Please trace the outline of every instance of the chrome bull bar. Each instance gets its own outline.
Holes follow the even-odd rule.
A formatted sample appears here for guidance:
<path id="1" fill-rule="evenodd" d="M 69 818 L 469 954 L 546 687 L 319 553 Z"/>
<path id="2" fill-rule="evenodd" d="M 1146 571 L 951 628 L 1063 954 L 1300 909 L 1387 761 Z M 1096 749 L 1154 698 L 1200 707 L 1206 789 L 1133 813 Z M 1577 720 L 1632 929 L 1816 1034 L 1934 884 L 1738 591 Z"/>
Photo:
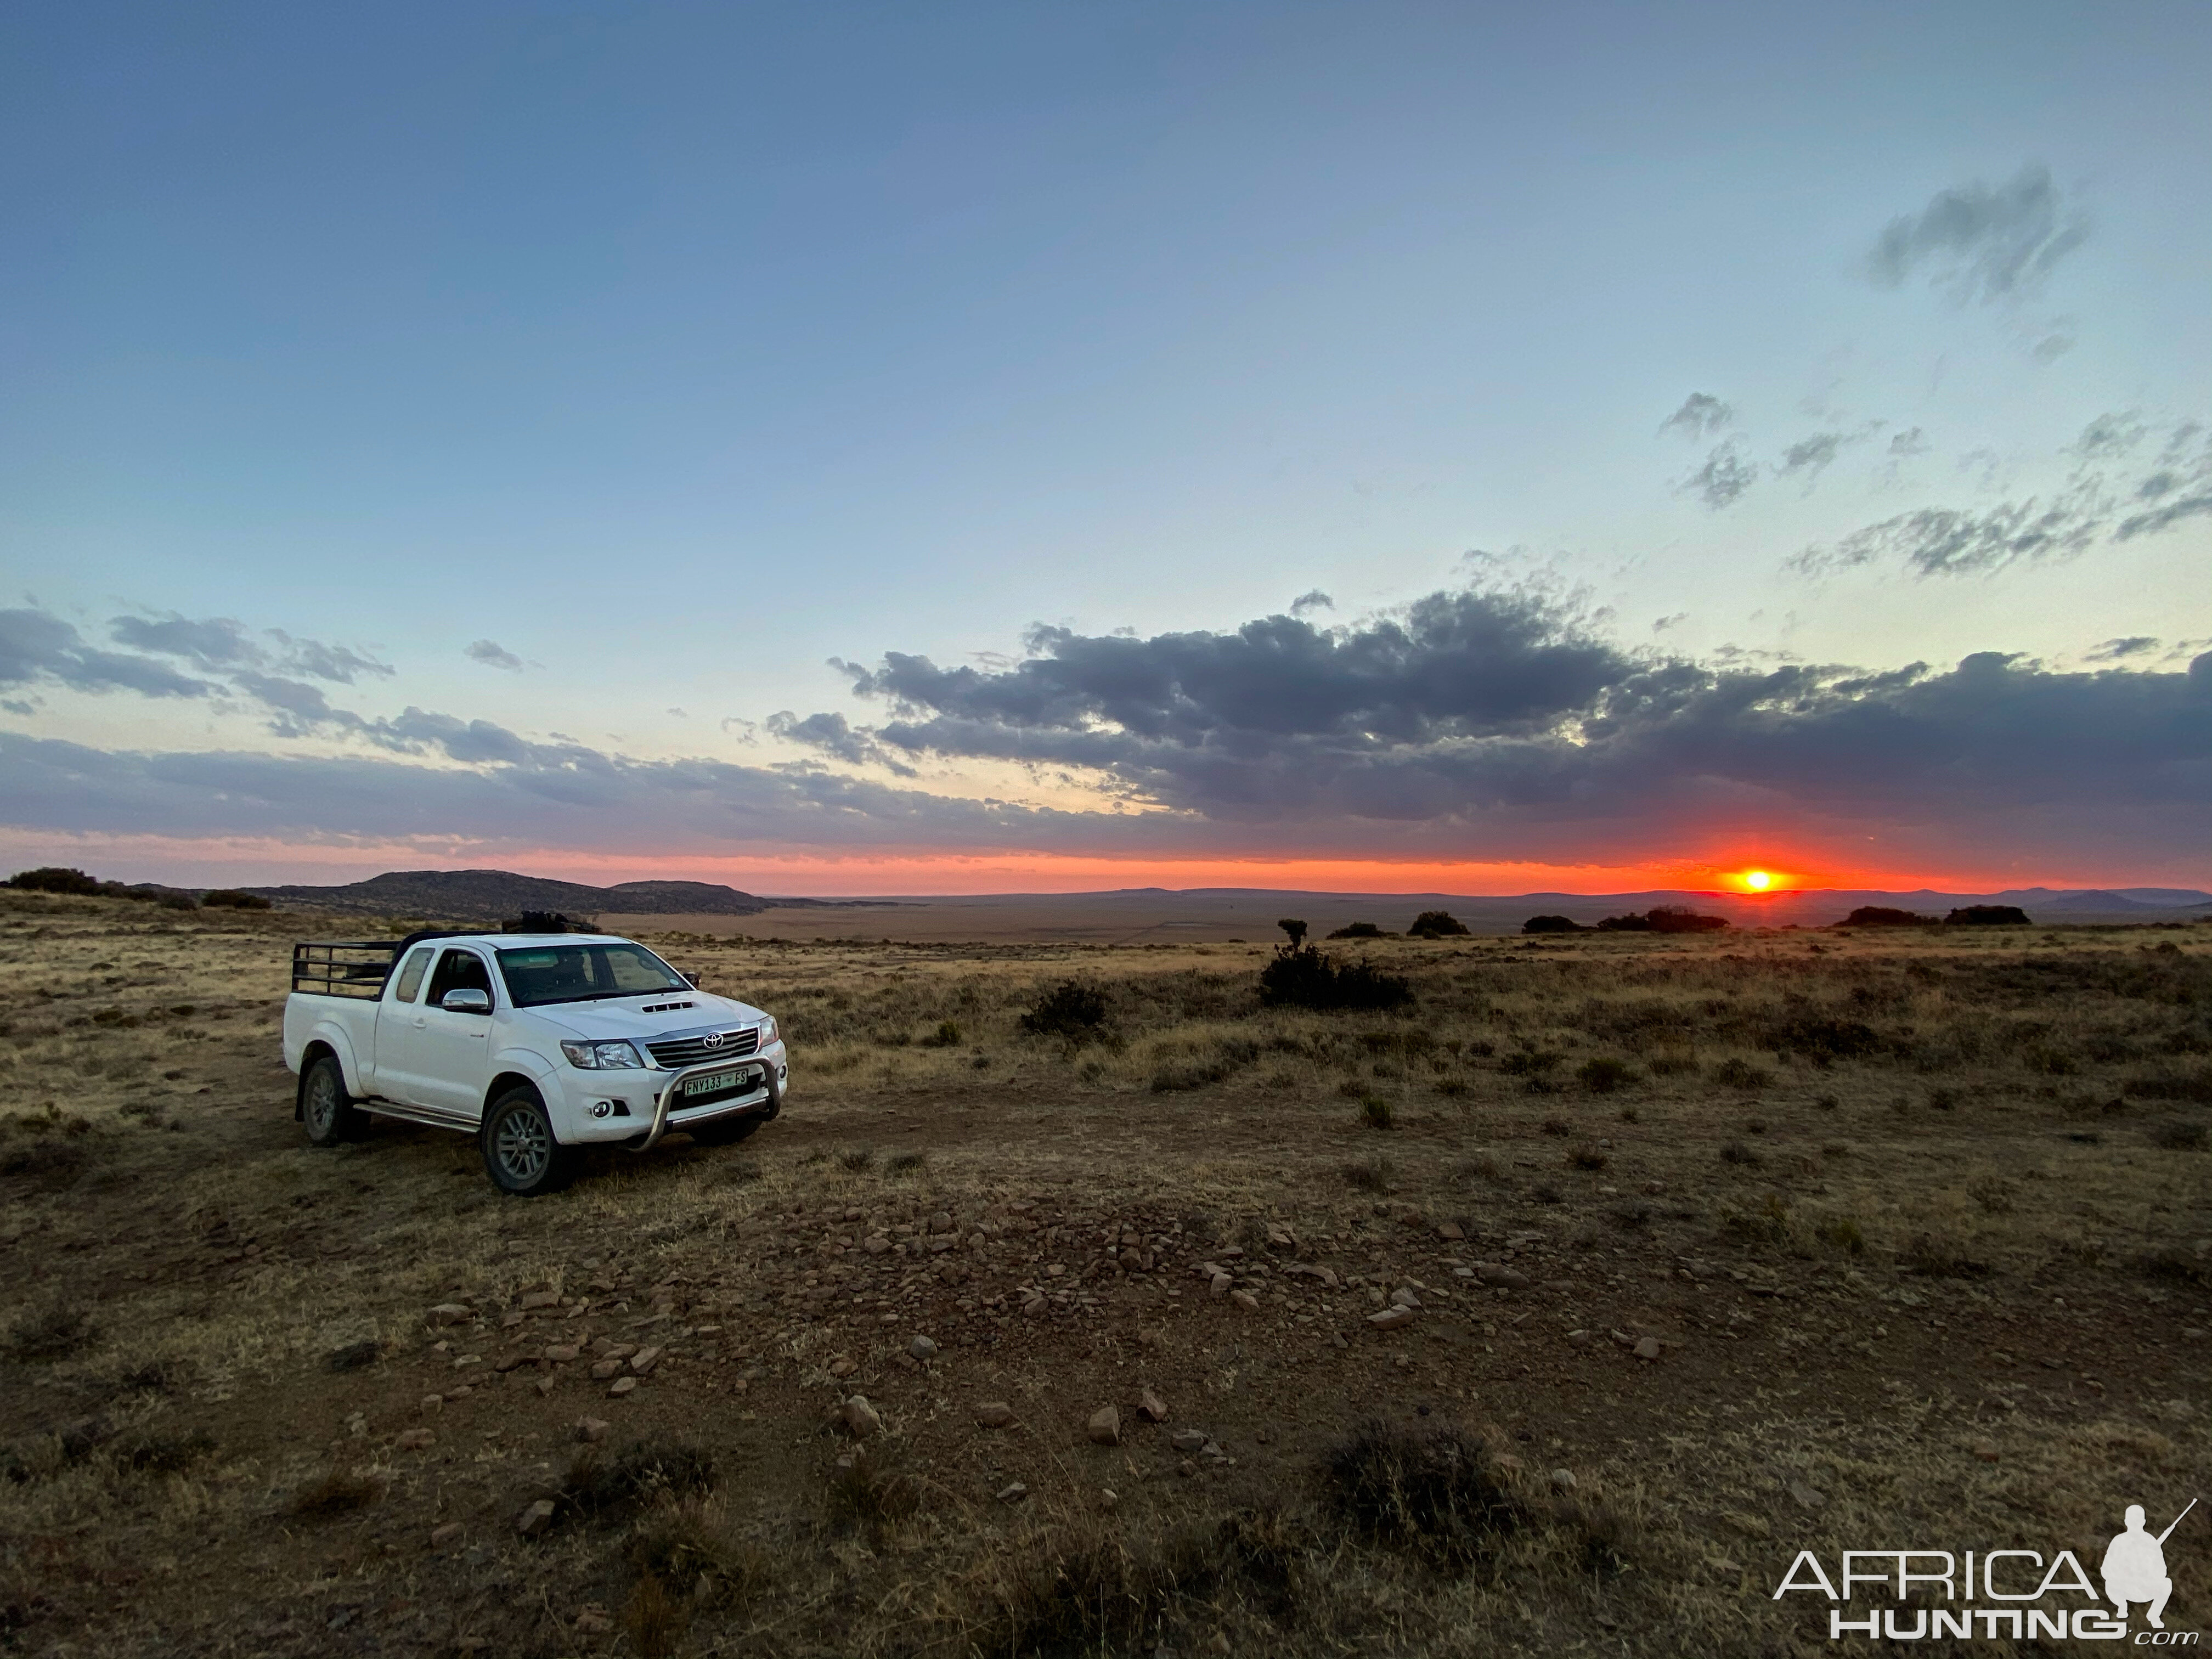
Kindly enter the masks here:
<path id="1" fill-rule="evenodd" d="M 730 1069 L 733 1062 L 727 1059 L 691 1066 L 673 1073 L 658 1095 L 651 1126 L 641 1141 L 621 1143 L 629 1150 L 641 1153 L 653 1149 L 666 1132 L 670 1113 L 677 1107 L 684 1084 L 693 1077 Z M 764 1059 L 756 1061 L 750 1056 L 734 1062 L 740 1065 L 757 1063 L 768 1098 L 763 1105 L 751 1109 L 772 1118 L 780 1113 L 781 1101 L 775 1063 Z"/>

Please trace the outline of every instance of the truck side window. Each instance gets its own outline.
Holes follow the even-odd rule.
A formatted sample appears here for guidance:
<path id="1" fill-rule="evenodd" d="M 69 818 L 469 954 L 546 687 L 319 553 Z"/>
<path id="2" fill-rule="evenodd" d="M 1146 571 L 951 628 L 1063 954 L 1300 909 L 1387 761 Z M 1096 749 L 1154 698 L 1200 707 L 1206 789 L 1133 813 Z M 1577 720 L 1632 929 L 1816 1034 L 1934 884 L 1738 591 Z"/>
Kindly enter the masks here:
<path id="1" fill-rule="evenodd" d="M 442 952 L 425 999 L 429 1006 L 439 1007 L 446 994 L 455 989 L 476 989 L 491 994 L 492 988 L 487 967 L 480 957 L 466 950 L 449 949 Z"/>
<path id="2" fill-rule="evenodd" d="M 428 947 L 418 947 L 409 954 L 401 969 L 392 999 L 398 1003 L 412 1003 L 418 991 L 433 953 Z"/>

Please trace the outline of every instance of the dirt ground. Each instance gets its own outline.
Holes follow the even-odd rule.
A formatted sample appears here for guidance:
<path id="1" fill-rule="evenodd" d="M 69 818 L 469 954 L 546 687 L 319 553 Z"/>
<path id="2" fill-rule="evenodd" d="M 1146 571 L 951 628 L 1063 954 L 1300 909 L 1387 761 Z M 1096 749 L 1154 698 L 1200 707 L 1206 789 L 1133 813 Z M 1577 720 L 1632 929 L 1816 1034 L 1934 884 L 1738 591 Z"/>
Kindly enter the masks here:
<path id="1" fill-rule="evenodd" d="M 1802 1549 L 2072 1550 L 2093 1573 L 2130 1502 L 2161 1527 L 2207 1483 L 2212 1277 L 2212 927 L 1385 942 L 1370 951 L 1417 999 L 1396 1014 L 1262 1008 L 1252 945 L 765 945 L 673 932 L 659 948 L 782 1019 L 794 1055 L 789 1109 L 743 1146 L 596 1155 L 563 1194 L 504 1200 L 464 1138 L 385 1121 L 334 1151 L 303 1144 L 277 1042 L 289 942 L 361 925 L 4 893 L 0 918 L 0 1650 L 46 1655 L 1778 1654 L 1830 1648 L 1826 1599 L 1772 1594 Z M 2212 1608 L 2212 1520 L 2200 1506 L 2169 1540 L 2170 1630 L 2198 1630 Z M 1071 980 L 1097 994 L 1053 1031 L 1023 1029 L 1047 993 Z M 2000 1636 L 1930 1651 L 2038 1651 Z"/>

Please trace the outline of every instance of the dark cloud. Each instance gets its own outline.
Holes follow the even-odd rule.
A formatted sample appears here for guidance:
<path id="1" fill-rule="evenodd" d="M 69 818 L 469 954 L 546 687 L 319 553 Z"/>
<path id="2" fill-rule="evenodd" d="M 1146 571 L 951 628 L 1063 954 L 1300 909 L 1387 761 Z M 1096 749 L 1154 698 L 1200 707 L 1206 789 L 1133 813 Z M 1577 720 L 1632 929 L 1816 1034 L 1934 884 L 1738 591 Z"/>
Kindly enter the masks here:
<path id="1" fill-rule="evenodd" d="M 276 650 L 264 645 L 246 625 L 233 619 L 218 617 L 192 619 L 173 612 L 153 615 L 128 615 L 111 619 L 110 637 L 137 650 L 183 659 L 211 673 L 242 669 L 278 671 L 350 685 L 365 676 L 391 677 L 394 669 L 349 647 L 295 637 L 279 629 L 266 630 L 265 637 L 276 642 Z"/>
<path id="2" fill-rule="evenodd" d="M 800 720 L 788 710 L 770 715 L 763 726 L 771 735 L 793 744 L 815 749 L 852 765 L 882 764 L 902 777 L 917 775 L 914 769 L 884 748 L 872 734 L 856 732 L 841 713 L 816 714 Z"/>
<path id="3" fill-rule="evenodd" d="M 1925 435 L 1923 429 L 1917 426 L 1893 434 L 1888 447 L 1888 453 L 1893 457 L 1906 458 L 1928 453 L 1931 447 Z"/>
<path id="4" fill-rule="evenodd" d="M 1314 610 L 1334 610 L 1334 601 L 1330 595 L 1318 589 L 1313 589 L 1292 600 L 1289 613 L 1294 617 L 1303 616 Z"/>
<path id="5" fill-rule="evenodd" d="M 360 755 L 130 754 L 0 735 L 0 815 L 18 826 L 53 831 L 272 836 L 331 842 L 443 837 L 491 847 L 655 848 L 711 853 L 758 846 L 1022 851 L 1129 857 L 1233 855 L 1574 860 L 1648 858 L 1753 823 L 1765 835 L 1880 844 L 1886 856 L 2040 856 L 2111 862 L 2198 856 L 2212 792 L 2212 654 L 2177 672 L 2110 665 L 2063 673 L 2001 652 L 1880 672 L 1723 655 L 1704 661 L 1626 653 L 1596 637 L 1586 615 L 1538 592 L 1463 590 L 1435 593 L 1396 613 L 1325 631 L 1285 616 L 1235 629 L 1130 638 L 1042 629 L 1036 658 L 987 670 L 894 653 L 854 673 L 857 690 L 889 704 L 891 719 L 872 731 L 830 714 L 779 720 L 777 734 L 837 757 L 1022 761 L 1048 777 L 1103 779 L 1095 809 L 1072 812 L 942 796 L 806 766 L 748 767 L 708 760 L 643 761 L 416 708 L 386 720 L 331 708 L 306 681 L 256 683 L 253 696 L 310 730 L 363 744 Z M 2131 639 L 2100 647 L 2111 665 L 2138 659 L 2155 647 Z"/>
<path id="6" fill-rule="evenodd" d="M 1758 480 L 1758 468 L 1741 456 L 1733 441 L 1713 448 L 1704 465 L 1686 479 L 1680 488 L 1698 497 L 1709 509 L 1718 512 L 1731 505 Z"/>
<path id="7" fill-rule="evenodd" d="M 471 659 L 482 665 L 508 672 L 520 672 L 525 665 L 522 659 L 489 639 L 480 639 L 465 647 L 464 654 Z"/>
<path id="8" fill-rule="evenodd" d="M 42 610 L 0 610 L 0 687 L 9 688 L 51 683 L 88 692 L 131 692 L 155 697 L 202 697 L 217 689 L 209 682 L 187 677 L 147 656 L 111 652 L 88 646 L 75 626 Z"/>
<path id="9" fill-rule="evenodd" d="M 1710 393 L 1692 392 L 1657 428 L 1661 434 L 1674 431 L 1693 441 L 1704 439 L 1729 425 L 1735 415 L 1733 407 Z"/>
<path id="10" fill-rule="evenodd" d="M 2046 167 L 2031 163 L 2004 185 L 1992 186 L 1980 181 L 1937 194 L 1921 212 L 1896 218 L 1884 230 L 1867 259 L 1868 276 L 1878 285 L 1894 288 L 1923 271 L 1965 300 L 1997 301 L 2033 292 L 2059 261 L 2085 240 L 2088 231 L 2083 216 L 2066 206 Z"/>
<path id="11" fill-rule="evenodd" d="M 2088 660 L 2097 662 L 2115 661 L 2157 651 L 2162 641 L 2156 637 L 2138 635 L 2116 638 L 2103 642 L 2086 653 Z"/>
<path id="12" fill-rule="evenodd" d="M 1899 514 L 1795 556 L 1788 566 L 1805 574 L 1891 563 L 1920 577 L 1995 573 L 2009 566 L 2074 557 L 2102 541 L 2124 542 L 2212 514 L 2212 441 L 2199 422 L 2185 421 L 2160 428 L 2131 414 L 2106 414 L 2091 422 L 2066 453 L 2076 463 L 2068 483 L 2045 495 L 1970 508 L 1925 507 Z M 2148 463 L 2134 459 L 2146 443 L 2156 439 L 2160 447 Z"/>
<path id="13" fill-rule="evenodd" d="M 1846 434 L 1839 432 L 1815 433 L 1787 447 L 1776 470 L 1779 476 L 1787 477 L 1801 474 L 1814 479 L 1833 462 L 1847 439 Z"/>

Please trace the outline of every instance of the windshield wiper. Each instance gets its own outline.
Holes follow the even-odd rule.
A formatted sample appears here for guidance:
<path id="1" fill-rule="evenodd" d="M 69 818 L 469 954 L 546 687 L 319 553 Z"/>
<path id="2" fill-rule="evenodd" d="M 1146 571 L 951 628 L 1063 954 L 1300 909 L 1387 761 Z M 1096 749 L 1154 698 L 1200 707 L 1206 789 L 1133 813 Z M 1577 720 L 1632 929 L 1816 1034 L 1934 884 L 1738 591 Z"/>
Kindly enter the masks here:
<path id="1" fill-rule="evenodd" d="M 517 1003 L 518 1007 L 555 1006 L 588 1001 L 615 1000 L 629 997 L 646 997 L 668 994 L 680 988 L 670 987 L 653 990 L 635 991 L 613 991 L 550 1000 L 542 1002 Z"/>

